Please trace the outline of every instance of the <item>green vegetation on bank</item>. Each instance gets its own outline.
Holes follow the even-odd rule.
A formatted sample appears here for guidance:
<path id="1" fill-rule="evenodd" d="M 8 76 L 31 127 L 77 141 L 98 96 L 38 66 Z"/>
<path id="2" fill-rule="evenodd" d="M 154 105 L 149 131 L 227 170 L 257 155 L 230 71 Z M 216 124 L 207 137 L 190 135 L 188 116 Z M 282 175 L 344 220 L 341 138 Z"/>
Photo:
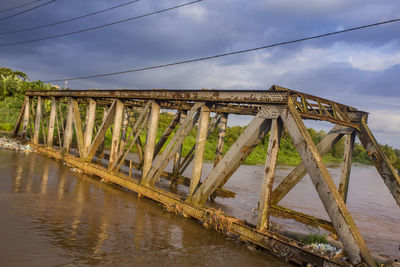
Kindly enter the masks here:
<path id="1" fill-rule="evenodd" d="M 54 86 L 38 81 L 30 81 L 28 76 L 25 73 L 7 68 L 0 68 L 0 130 L 5 131 L 11 131 L 19 113 L 24 97 L 26 90 L 57 90 Z M 297 165 L 301 161 L 288 133 L 284 131 L 282 135 L 278 159 L 278 164 L 287 165 Z M 262 142 L 256 147 L 245 161 L 244 164 L 254 165 L 255 164 L 264 164 L 268 145 L 268 136 L 266 136 Z M 326 163 L 340 163 L 344 152 L 344 142 L 342 138 L 323 158 Z M 246 127 L 234 126 L 227 128 L 224 151 L 226 153 Z M 208 137 L 204 156 L 206 160 L 213 160 L 215 154 L 218 135 L 218 131 L 216 130 Z M 385 145 L 381 147 L 395 168 L 400 170 L 400 150 Z M 369 157 L 362 146 L 356 142 L 353 153 L 353 162 L 367 164 L 371 163 Z M 163 112 L 160 116 L 158 131 L 158 139 L 172 120 L 172 115 Z M 188 153 L 196 141 L 196 129 L 193 129 L 188 137 L 185 139 L 183 147 L 183 156 Z M 323 131 L 317 131 L 310 128 L 308 130 L 314 142 L 317 143 L 327 134 Z M 111 131 L 107 130 L 105 142 L 106 146 L 111 143 Z M 97 117 L 101 121 L 102 112 L 98 111 Z M 141 140 L 145 140 L 144 132 Z M 47 110 L 51 107 L 46 106 Z"/>
<path id="2" fill-rule="evenodd" d="M 11 131 L 13 127 L 18 115 L 24 99 L 25 93 L 28 90 L 51 90 L 56 88 L 48 84 L 46 84 L 40 81 L 31 81 L 28 76 L 28 75 L 20 71 L 9 69 L 11 68 L 0 67 L 0 130 L 7 131 Z"/>

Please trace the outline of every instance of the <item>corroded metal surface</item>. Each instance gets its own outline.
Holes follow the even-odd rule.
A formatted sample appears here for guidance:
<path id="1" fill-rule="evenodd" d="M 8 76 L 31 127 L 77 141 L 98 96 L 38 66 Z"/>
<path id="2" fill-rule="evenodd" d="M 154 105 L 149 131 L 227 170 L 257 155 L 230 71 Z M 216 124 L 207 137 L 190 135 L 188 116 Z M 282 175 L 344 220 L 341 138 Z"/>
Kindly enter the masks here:
<path id="1" fill-rule="evenodd" d="M 170 211 L 202 221 L 204 226 L 212 228 L 269 250 L 274 254 L 301 265 L 309 263 L 319 266 L 345 266 L 361 264 L 376 266 L 345 204 L 350 166 L 351 152 L 354 145 L 354 132 L 358 135 L 396 201 L 400 205 L 400 179 L 380 148 L 366 124 L 368 113 L 333 101 L 273 85 L 270 90 L 262 91 L 234 90 L 86 90 L 28 91 L 13 132 L 15 136 L 24 138 L 28 136 L 39 152 L 65 162 L 86 172 L 122 186 L 161 203 Z M 224 185 L 256 146 L 270 133 L 270 144 L 267 153 L 264 180 L 260 195 L 258 226 L 238 220 L 212 208 L 208 203 L 217 197 L 234 198 L 236 193 L 223 189 Z M 269 216 L 289 218 L 314 227 L 320 227 L 338 235 L 345 251 L 346 258 L 326 256 L 312 250 L 301 242 L 279 234 L 269 228 Z M 300 180 L 308 171 L 331 222 L 279 206 L 279 202 Z M 282 125 L 287 129 L 303 162 L 272 191 Z M 353 135 L 346 147 L 340 193 L 329 174 L 321 157 L 345 135 Z M 226 152 L 223 150 L 228 114 L 254 115 L 253 119 Z M 219 130 L 214 167 L 208 176 L 201 180 L 206 140 L 215 130 Z M 327 121 L 335 124 L 332 130 L 315 146 L 303 123 L 303 119 Z M 159 138 L 160 115 L 163 110 L 172 113 L 169 125 Z M 186 155 L 182 155 L 182 146 L 192 131 L 197 133 L 196 143 Z M 139 162 L 128 159 L 135 145 Z M 192 173 L 185 178 L 182 174 L 192 162 Z M 171 186 L 167 190 L 159 180 L 170 180 Z M 175 189 L 178 185 L 186 188 L 178 193 Z M 217 114 L 210 122 L 210 115 L 213 111 Z M 111 147 L 110 153 L 105 153 L 106 145 Z M 167 170 L 170 163 L 173 171 Z M 58 138 L 53 140 L 55 133 Z"/>
<path id="2" fill-rule="evenodd" d="M 286 104 L 289 98 L 295 99 L 296 107 L 303 119 L 323 120 L 353 127 L 356 127 L 356 123 L 366 118 L 368 114 L 355 108 L 325 99 L 291 90 L 273 85 L 270 90 L 260 91 L 262 90 L 164 90 L 160 89 L 146 90 L 73 90 L 51 91 L 27 91 L 26 96 L 57 97 L 66 98 L 70 97 L 75 98 L 79 98 L 83 101 L 88 101 L 89 97 L 105 103 L 109 103 L 115 98 L 128 102 L 127 104 L 143 106 L 146 100 L 157 100 L 162 108 L 175 108 L 187 110 L 191 108 L 191 102 L 196 101 L 205 101 L 210 102 L 209 108 L 213 112 L 221 112 L 238 114 L 255 115 L 260 111 L 262 104 L 275 104 L 279 105 Z M 181 102 L 177 106 L 177 101 Z"/>

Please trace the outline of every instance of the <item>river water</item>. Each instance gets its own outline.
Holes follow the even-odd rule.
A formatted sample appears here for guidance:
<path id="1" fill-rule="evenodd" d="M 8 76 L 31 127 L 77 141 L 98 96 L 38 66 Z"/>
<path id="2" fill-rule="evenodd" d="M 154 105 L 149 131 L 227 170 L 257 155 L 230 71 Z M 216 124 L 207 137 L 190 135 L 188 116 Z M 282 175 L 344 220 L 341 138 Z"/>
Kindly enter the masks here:
<path id="1" fill-rule="evenodd" d="M 112 266 L 168 266 L 172 265 L 187 266 L 287 266 L 287 264 L 267 253 L 258 251 L 235 240 L 226 237 L 216 232 L 204 229 L 198 222 L 175 215 L 164 210 L 156 203 L 145 198 L 139 198 L 132 192 L 75 172 L 71 168 L 56 161 L 33 153 L 29 154 L 0 150 L 0 225 L 2 241 L 0 245 L 0 265 L 5 266 L 91 266 L 95 265 Z M 400 211 L 374 168 L 370 166 L 361 166 L 353 165 L 348 201 L 348 205 L 370 250 L 395 257 L 400 255 L 399 247 L 400 243 Z M 251 222 L 255 222 L 256 216 L 251 210 L 257 206 L 263 171 L 263 166 L 241 166 L 225 187 L 238 193 L 236 199 L 217 199 L 215 205 L 228 213 Z M 281 205 L 324 218 L 328 218 L 309 179 L 306 177 L 281 201 Z M 292 230 L 315 232 L 315 229 L 305 229 L 295 222 L 274 219 Z M 277 171 L 277 183 L 292 169 L 287 167 L 279 167 Z M 206 164 L 203 175 L 207 175 L 211 169 L 212 164 Z M 337 177 L 339 172 L 338 168 L 330 168 L 333 177 Z"/>

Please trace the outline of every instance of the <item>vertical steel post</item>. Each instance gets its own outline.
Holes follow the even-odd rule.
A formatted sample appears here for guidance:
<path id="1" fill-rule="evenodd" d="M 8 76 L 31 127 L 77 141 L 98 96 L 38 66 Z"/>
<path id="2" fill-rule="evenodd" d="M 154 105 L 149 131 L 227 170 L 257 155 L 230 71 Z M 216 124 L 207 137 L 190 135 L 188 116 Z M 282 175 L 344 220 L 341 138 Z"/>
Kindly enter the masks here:
<path id="1" fill-rule="evenodd" d="M 80 158 L 83 158 L 84 156 L 84 136 L 82 126 L 81 114 L 80 113 L 79 104 L 77 100 L 76 99 L 72 99 L 73 115 L 73 120 L 75 128 L 76 137 L 78 148 Z"/>
<path id="2" fill-rule="evenodd" d="M 124 109 L 123 116 L 122 125 L 121 138 L 119 151 L 123 151 L 127 141 L 127 132 L 129 119 L 128 114 L 128 110 L 126 109 Z"/>
<path id="3" fill-rule="evenodd" d="M 26 138 L 29 121 L 30 113 L 30 101 L 29 96 L 26 96 L 25 99 L 26 99 L 24 113 L 22 128 L 22 132 L 21 135 L 22 139 L 24 139 Z"/>
<path id="4" fill-rule="evenodd" d="M 178 174 L 181 161 L 182 153 L 183 144 L 181 144 L 178 149 L 175 155 L 173 166 L 173 175 L 177 175 Z M 180 116 L 180 123 L 179 121 L 180 126 L 182 125 L 186 118 L 186 111 L 182 111 L 181 115 Z"/>
<path id="5" fill-rule="evenodd" d="M 112 122 L 110 117 L 110 121 L 108 125 L 107 124 L 107 128 L 104 132 L 104 138 L 100 140 L 101 144 L 100 143 L 97 152 L 96 150 L 96 155 L 98 158 L 98 160 L 101 160 L 104 156 L 104 150 L 105 146 L 104 141 L 105 135 L 109 126 Z M 96 140 L 97 135 L 102 129 L 104 130 L 101 126 L 105 123 L 109 113 L 109 107 L 105 106 L 103 108 L 103 113 L 102 122 L 94 139 L 93 142 Z M 115 107 L 112 112 L 115 114 Z M 89 154 L 91 149 L 89 149 L 88 158 L 89 156 Z M 92 147 L 93 144 L 91 146 Z"/>
<path id="6" fill-rule="evenodd" d="M 59 116 L 61 127 L 62 132 L 64 135 L 65 129 L 63 114 L 62 109 L 62 105 L 61 101 L 59 101 L 59 105 L 58 105 L 60 117 Z M 61 144 L 60 145 L 61 147 Z"/>
<path id="7" fill-rule="evenodd" d="M 140 136 L 139 136 L 136 141 L 135 144 L 136 149 L 137 153 L 140 163 L 141 167 L 143 165 L 144 155 L 143 147 Z"/>
<path id="8" fill-rule="evenodd" d="M 112 138 L 111 148 L 109 161 L 108 168 L 111 169 L 111 167 L 117 159 L 119 147 L 121 129 L 122 123 L 122 119 L 124 108 L 124 104 L 119 100 L 117 100 L 116 109 L 114 119 L 114 124 Z"/>
<path id="9" fill-rule="evenodd" d="M 281 119 L 273 119 L 272 121 L 269 139 L 268 148 L 265 166 L 264 172 L 264 176 L 261 193 L 260 199 L 259 212 L 257 222 L 257 229 L 263 232 L 269 230 L 269 219 L 271 203 L 271 198 L 272 192 L 275 173 L 276 163 L 278 155 L 280 139 L 281 134 L 282 130 L 282 123 Z"/>
<path id="10" fill-rule="evenodd" d="M 86 119 L 86 123 L 84 137 L 84 157 L 87 157 L 92 141 L 93 129 L 95 120 L 96 110 L 96 101 L 92 99 L 89 100 L 89 101 Z"/>
<path id="11" fill-rule="evenodd" d="M 48 131 L 47 142 L 47 146 L 51 148 L 53 146 L 54 128 L 56 116 L 57 108 L 57 103 L 55 97 L 52 97 L 51 100 L 51 107 L 49 119 Z"/>
<path id="12" fill-rule="evenodd" d="M 159 118 L 160 108 L 159 104 L 154 101 L 152 102 L 150 118 L 149 122 L 147 135 L 145 148 L 144 153 L 144 159 L 142 173 L 142 179 L 146 177 L 152 165 L 154 151 L 156 139 L 157 130 L 158 122 Z"/>
<path id="13" fill-rule="evenodd" d="M 201 107 L 200 114 L 196 143 L 196 147 L 194 157 L 194 162 L 191 181 L 190 186 L 189 194 L 192 195 L 201 180 L 201 176 L 203 164 L 204 152 L 206 143 L 208 126 L 210 117 L 210 108 L 205 104 Z"/>
<path id="14" fill-rule="evenodd" d="M 341 172 L 341 176 L 339 186 L 339 192 L 342 196 L 345 203 L 347 202 L 348 189 L 350 176 L 353 148 L 354 148 L 355 136 L 356 134 L 354 130 L 352 133 L 346 134 L 344 153 Z"/>
<path id="15" fill-rule="evenodd" d="M 73 135 L 73 109 L 72 100 L 70 99 L 68 103 L 67 115 L 66 120 L 66 124 L 64 134 L 63 153 L 65 154 L 69 154 L 71 144 Z"/>
<path id="16" fill-rule="evenodd" d="M 42 98 L 39 96 L 37 99 L 37 103 L 35 120 L 34 131 L 33 142 L 34 144 L 38 144 L 39 142 L 39 135 L 41 122 L 42 112 Z"/>
<path id="17" fill-rule="evenodd" d="M 34 104 L 34 99 L 32 96 L 31 100 L 30 111 L 30 118 L 29 122 L 30 132 L 30 138 L 33 142 L 34 128 L 34 124 L 35 120 L 34 115 L 35 117 Z"/>
<path id="18" fill-rule="evenodd" d="M 218 127 L 219 130 L 218 135 L 217 145 L 216 150 L 214 162 L 214 168 L 219 163 L 222 158 L 224 146 L 225 139 L 226 133 L 227 121 L 228 115 L 227 113 L 223 113 L 219 116 L 221 116 L 220 121 Z"/>

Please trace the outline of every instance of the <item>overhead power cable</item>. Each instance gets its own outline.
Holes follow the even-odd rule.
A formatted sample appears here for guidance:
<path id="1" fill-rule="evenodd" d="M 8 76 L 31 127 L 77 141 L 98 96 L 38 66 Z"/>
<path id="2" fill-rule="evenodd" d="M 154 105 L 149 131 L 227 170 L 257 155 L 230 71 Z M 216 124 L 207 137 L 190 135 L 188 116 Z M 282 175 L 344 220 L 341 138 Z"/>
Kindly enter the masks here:
<path id="1" fill-rule="evenodd" d="M 39 38 L 16 42 L 4 43 L 0 44 L 0 47 L 9 46 L 28 43 L 40 41 L 62 37 L 76 34 L 106 27 L 122 23 L 138 19 L 157 14 L 176 9 L 190 5 L 200 2 L 204 1 L 202 0 L 197 0 L 195 1 L 194 1 L 179 5 L 164 9 L 138 16 L 105 24 L 80 30 L 75 31 L 62 34 L 55 35 Z"/>
<path id="2" fill-rule="evenodd" d="M 28 12 L 39 8 L 45 6 L 54 2 L 58 0 L 52 0 L 47 2 L 46 2 L 37 6 L 35 6 L 33 7 L 19 12 L 2 18 L 0 18 L 0 22 L 10 18 L 15 17 L 17 16 Z"/>
<path id="3" fill-rule="evenodd" d="M 108 76 L 149 70 L 167 67 L 184 64 L 195 62 L 203 61 L 217 58 L 250 52 L 269 48 L 311 40 L 330 36 L 344 33 L 358 30 L 382 25 L 396 22 L 400 22 L 400 18 L 388 20 L 371 24 L 350 28 L 338 31 L 330 32 L 322 34 L 305 37 L 298 39 L 287 41 L 270 44 L 258 47 L 241 50 L 234 51 L 232 52 L 203 57 L 181 61 L 170 63 L 152 66 L 121 71 L 99 74 L 69 78 L 49 80 L 43 82 L 57 82 L 69 80 L 76 80 Z"/>
<path id="4" fill-rule="evenodd" d="M 22 4 L 8 8 L 7 8 L 0 10 L 0 12 L 4 12 L 9 11 L 20 8 L 26 6 L 30 5 L 34 3 L 42 1 L 43 0 L 35 0 L 33 1 L 32 1 Z"/>
<path id="5" fill-rule="evenodd" d="M 121 4 L 108 8 L 90 13 L 76 17 L 56 22 L 48 24 L 31 27 L 18 30 L 16 30 L 5 32 L 0 32 L 0 35 L 4 35 L 29 31 L 34 30 L 40 29 L 57 25 L 62 24 L 80 19 L 95 15 L 109 11 L 115 9 L 128 5 L 129 5 L 137 2 L 141 0 L 134 0 L 136 1 L 132 1 L 125 3 Z"/>

